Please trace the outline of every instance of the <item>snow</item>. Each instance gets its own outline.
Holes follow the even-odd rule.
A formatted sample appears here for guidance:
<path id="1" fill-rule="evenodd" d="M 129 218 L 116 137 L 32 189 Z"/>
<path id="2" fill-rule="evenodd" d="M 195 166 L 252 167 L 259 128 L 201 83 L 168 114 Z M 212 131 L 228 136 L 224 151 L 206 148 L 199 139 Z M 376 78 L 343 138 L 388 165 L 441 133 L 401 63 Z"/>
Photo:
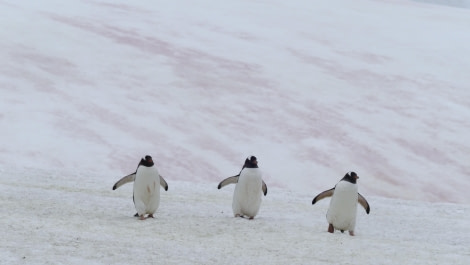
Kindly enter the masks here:
<path id="1" fill-rule="evenodd" d="M 332 235 L 326 232 L 327 224 L 325 219 L 328 203 L 326 199 L 311 206 L 312 194 L 290 191 L 279 188 L 271 188 L 263 200 L 259 215 L 252 221 L 233 217 L 231 207 L 233 185 L 217 190 L 216 183 L 204 183 L 173 181 L 167 192 L 162 191 L 161 204 L 156 218 L 140 221 L 131 216 L 135 213 L 132 201 L 132 185 L 127 184 L 115 191 L 98 175 L 87 172 L 74 173 L 55 170 L 1 170 L 2 176 L 22 175 L 16 179 L 2 179 L 1 196 L 4 215 L 2 219 L 5 232 L 0 240 L 3 264 L 118 264 L 140 263 L 149 264 L 384 264 L 467 264 L 469 260 L 468 237 L 470 206 L 461 204 L 420 202 L 371 196 L 367 198 L 372 205 L 371 213 L 367 216 L 363 209 L 359 207 L 355 238 L 338 232 Z"/>
<path id="2" fill-rule="evenodd" d="M 453 1 L 450 6 L 428 4 L 423 1 L 336 0 L 330 1 L 144 1 L 11 1 L 0 1 L 0 124 L 2 139 L 0 147 L 0 199 L 2 207 L 0 253 L 1 264 L 311 264 L 467 264 L 470 260 L 469 212 L 470 110 L 469 70 L 470 46 L 470 12 L 465 1 Z M 355 235 L 326 233 L 328 199 L 311 206 L 312 197 L 333 186 L 346 172 L 353 170 L 359 174 L 359 191 L 372 205 L 369 216 L 359 207 Z M 113 191 L 111 187 L 121 177 L 133 172 L 141 157 L 150 153 L 170 187 L 161 193 L 161 202 L 155 219 L 139 221 L 133 217 L 132 183 Z M 246 156 L 256 154 L 269 190 L 254 221 L 232 217 L 231 207 L 234 184 L 217 191 L 218 181 L 238 173 Z"/>

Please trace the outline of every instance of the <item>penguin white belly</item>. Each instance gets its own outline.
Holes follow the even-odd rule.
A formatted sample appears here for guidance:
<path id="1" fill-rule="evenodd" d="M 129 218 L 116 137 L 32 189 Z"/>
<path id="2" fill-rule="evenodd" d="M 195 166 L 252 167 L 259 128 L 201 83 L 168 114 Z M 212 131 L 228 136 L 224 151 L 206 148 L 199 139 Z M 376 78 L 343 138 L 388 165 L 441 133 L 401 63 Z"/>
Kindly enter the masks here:
<path id="1" fill-rule="evenodd" d="M 134 191 L 134 201 L 135 207 L 139 216 L 146 214 L 153 214 L 157 209 L 159 205 L 160 197 L 160 177 L 158 172 L 156 168 L 152 166 L 152 167 L 139 166 L 138 170 L 137 170 L 135 179 L 133 193 Z"/>
<path id="2" fill-rule="evenodd" d="M 240 175 L 234 191 L 233 201 L 232 206 L 234 215 L 245 215 L 249 217 L 255 217 L 259 210 L 261 202 L 262 192 L 262 182 L 261 171 L 257 168 L 244 168 Z"/>
<path id="3" fill-rule="evenodd" d="M 343 230 L 354 231 L 356 220 L 357 209 L 358 199 L 358 190 L 357 185 L 351 183 L 346 181 L 340 181 L 335 187 L 333 195 L 331 199 L 329 208 L 327 214 L 327 219 L 328 223 L 332 224 L 335 229 L 339 230 Z"/>

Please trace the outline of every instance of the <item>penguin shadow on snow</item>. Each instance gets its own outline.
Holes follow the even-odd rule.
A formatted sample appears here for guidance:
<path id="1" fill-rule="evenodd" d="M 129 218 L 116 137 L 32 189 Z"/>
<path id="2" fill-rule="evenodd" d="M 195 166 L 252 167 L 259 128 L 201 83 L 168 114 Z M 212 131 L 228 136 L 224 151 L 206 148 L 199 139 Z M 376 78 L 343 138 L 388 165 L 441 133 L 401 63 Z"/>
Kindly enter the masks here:
<path id="1" fill-rule="evenodd" d="M 343 233 L 347 230 L 351 236 L 354 236 L 354 231 L 356 222 L 357 208 L 358 202 L 364 209 L 368 215 L 370 211 L 370 206 L 366 199 L 360 194 L 358 192 L 357 180 L 360 177 L 354 172 L 348 172 L 333 188 L 322 192 L 315 197 L 312 202 L 312 205 L 321 200 L 328 197 L 331 197 L 330 204 L 326 216 L 329 225 L 328 230 L 329 233 L 334 233 L 335 230 L 339 230 Z"/>
<path id="2" fill-rule="evenodd" d="M 265 197 L 267 193 L 267 185 L 262 179 L 262 173 L 259 168 L 257 158 L 254 156 L 249 156 L 245 161 L 240 173 L 234 176 L 222 180 L 218 185 L 218 189 L 230 184 L 236 184 L 234 191 L 232 204 L 232 208 L 234 216 L 253 220 L 258 213 L 261 205 L 262 193 Z"/>
<path id="3" fill-rule="evenodd" d="M 168 189 L 168 185 L 164 178 L 159 173 L 155 166 L 152 157 L 146 154 L 145 158 L 142 158 L 139 163 L 135 172 L 123 177 L 114 184 L 113 189 L 114 190 L 127 183 L 134 182 L 133 193 L 133 200 L 137 212 L 134 216 L 139 218 L 140 220 L 144 220 L 148 218 L 154 218 L 154 214 L 158 208 L 160 203 L 160 186 L 164 188 L 166 192 Z"/>

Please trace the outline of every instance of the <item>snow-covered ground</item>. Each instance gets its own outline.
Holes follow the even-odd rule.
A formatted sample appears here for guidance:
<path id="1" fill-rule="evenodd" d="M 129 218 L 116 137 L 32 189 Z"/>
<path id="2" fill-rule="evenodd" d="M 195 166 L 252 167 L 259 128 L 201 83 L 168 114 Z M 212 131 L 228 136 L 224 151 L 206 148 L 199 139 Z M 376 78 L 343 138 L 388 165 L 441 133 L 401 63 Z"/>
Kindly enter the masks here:
<path id="1" fill-rule="evenodd" d="M 377 197 L 367 197 L 372 206 L 370 216 L 360 207 L 355 237 L 337 232 L 332 235 L 328 233 L 325 217 L 328 205 L 327 199 L 311 206 L 314 194 L 293 192 L 278 188 L 271 188 L 263 201 L 260 213 L 253 221 L 233 217 L 231 207 L 233 185 L 217 190 L 217 183 L 202 183 L 179 181 L 171 181 L 168 192 L 162 192 L 161 205 L 157 213 L 157 218 L 140 221 L 132 216 L 135 212 L 132 201 L 132 185 L 123 186 L 115 191 L 98 175 L 88 172 L 74 172 L 24 169 L 19 171 L 2 169 L 1 176 L 22 176 L 17 178 L 2 179 L 1 188 L 3 235 L 0 240 L 2 264 L 344 264 L 469 264 L 469 253 L 470 206 L 461 204 L 419 202 Z"/>
<path id="2" fill-rule="evenodd" d="M 328 1 L 149 1 L 48 0 L 42 1 L 0 1 L 0 130 L 0 192 L 1 210 L 0 264 L 172 264 L 468 264 L 470 260 L 469 166 L 470 156 L 470 29 L 470 9 L 456 8 L 466 4 L 455 1 L 452 6 L 426 4 L 421 1 L 338 0 Z M 313 196 L 333 186 L 347 172 L 353 170 L 359 174 L 359 189 L 372 206 L 370 216 L 359 208 L 355 238 L 342 233 L 328 234 L 325 216 L 329 200 L 311 206 Z M 170 187 L 163 195 L 156 219 L 141 222 L 133 218 L 132 184 L 111 191 L 113 183 L 134 170 L 141 156 L 151 154 Z M 216 185 L 224 178 L 238 173 L 246 156 L 256 154 L 269 190 L 254 221 L 232 218 L 231 205 L 233 185 L 217 190 Z"/>

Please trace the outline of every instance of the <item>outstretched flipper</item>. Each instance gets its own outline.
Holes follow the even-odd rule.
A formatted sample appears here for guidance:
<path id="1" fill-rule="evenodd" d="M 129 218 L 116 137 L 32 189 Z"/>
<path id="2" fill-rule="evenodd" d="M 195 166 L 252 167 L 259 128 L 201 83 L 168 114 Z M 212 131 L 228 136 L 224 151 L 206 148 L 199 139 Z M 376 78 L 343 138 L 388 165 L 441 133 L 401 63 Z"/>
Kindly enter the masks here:
<path id="1" fill-rule="evenodd" d="M 265 182 L 263 180 L 262 183 L 262 189 L 265 197 L 267 194 L 267 186 Z"/>
<path id="2" fill-rule="evenodd" d="M 367 214 L 369 214 L 370 210 L 370 207 L 366 199 L 359 193 L 358 194 L 358 201 L 361 206 L 365 209 Z"/>
<path id="3" fill-rule="evenodd" d="M 160 175 L 160 182 L 161 188 L 162 186 L 165 190 L 166 192 L 168 189 L 168 185 L 164 178 Z"/>
<path id="4" fill-rule="evenodd" d="M 230 184 L 234 184 L 238 183 L 238 179 L 239 175 L 234 176 L 230 177 L 229 177 L 220 182 L 218 186 L 218 189 L 220 189 L 225 186 Z M 262 182 L 262 188 L 264 196 L 268 195 L 267 194 L 267 186 L 265 182 L 263 180 Z"/>
<path id="5" fill-rule="evenodd" d="M 312 204 L 314 204 L 318 201 L 328 197 L 331 197 L 333 195 L 335 188 L 333 188 L 322 192 L 315 197 L 312 202 Z"/>
<path id="6" fill-rule="evenodd" d="M 133 173 L 128 175 L 122 178 L 114 184 L 113 189 L 114 190 L 115 190 L 121 186 L 128 183 L 136 181 L 135 180 L 136 172 Z M 165 190 L 166 192 L 168 189 L 168 185 L 164 178 L 161 175 L 160 177 L 160 184 Z"/>
<path id="7" fill-rule="evenodd" d="M 333 195 L 335 188 L 332 188 L 332 189 L 324 191 L 319 194 L 313 199 L 312 204 L 314 204 L 320 200 L 325 198 L 330 197 Z M 365 209 L 367 214 L 369 214 L 370 210 L 370 207 L 366 199 L 359 193 L 358 194 L 358 203 Z"/>
<path id="8" fill-rule="evenodd" d="M 115 190 L 121 186 L 127 183 L 135 181 L 136 173 L 136 172 L 133 173 L 128 175 L 122 178 L 114 184 L 113 189 L 114 190 Z"/>
<path id="9" fill-rule="evenodd" d="M 238 183 L 238 179 L 239 175 L 234 176 L 230 177 L 229 177 L 220 182 L 218 186 L 218 189 L 220 189 L 225 186 L 230 184 L 234 184 Z"/>

